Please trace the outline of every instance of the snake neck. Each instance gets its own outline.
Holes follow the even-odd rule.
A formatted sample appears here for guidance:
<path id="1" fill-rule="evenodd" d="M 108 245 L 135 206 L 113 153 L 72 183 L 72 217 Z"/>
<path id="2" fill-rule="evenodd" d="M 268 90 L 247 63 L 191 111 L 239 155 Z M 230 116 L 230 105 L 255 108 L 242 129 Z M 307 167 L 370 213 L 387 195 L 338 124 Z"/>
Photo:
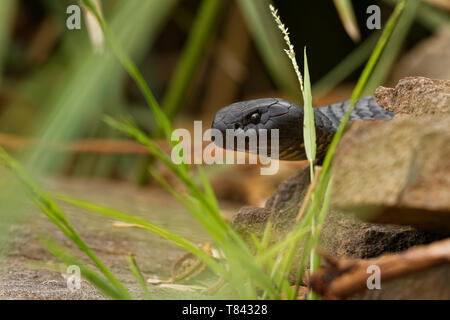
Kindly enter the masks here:
<path id="1" fill-rule="evenodd" d="M 316 127 L 322 130 L 325 134 L 336 132 L 346 112 L 350 105 L 351 100 L 337 103 L 317 108 L 314 108 Z M 349 121 L 358 120 L 388 119 L 393 118 L 394 114 L 384 109 L 378 105 L 374 97 L 369 96 L 358 99 L 350 115 Z"/>
<path id="2" fill-rule="evenodd" d="M 317 148 L 318 157 L 325 154 L 331 141 L 339 126 L 346 112 L 350 105 L 351 100 L 337 103 L 317 108 L 314 109 L 316 130 Z M 358 99 L 350 115 L 349 121 L 358 120 L 391 119 L 394 115 L 394 113 L 387 111 L 378 105 L 374 97 L 369 96 Z"/>

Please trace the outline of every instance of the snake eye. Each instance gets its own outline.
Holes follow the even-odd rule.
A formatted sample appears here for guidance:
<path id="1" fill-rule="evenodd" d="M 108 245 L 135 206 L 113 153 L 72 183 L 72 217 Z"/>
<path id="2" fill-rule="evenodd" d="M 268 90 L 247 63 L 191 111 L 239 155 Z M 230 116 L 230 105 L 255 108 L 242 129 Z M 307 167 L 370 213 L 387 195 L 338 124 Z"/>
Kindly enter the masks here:
<path id="1" fill-rule="evenodd" d="M 260 115 L 258 112 L 256 112 L 251 115 L 249 121 L 250 119 L 250 122 L 254 124 L 258 124 L 260 121 L 261 116 Z"/>

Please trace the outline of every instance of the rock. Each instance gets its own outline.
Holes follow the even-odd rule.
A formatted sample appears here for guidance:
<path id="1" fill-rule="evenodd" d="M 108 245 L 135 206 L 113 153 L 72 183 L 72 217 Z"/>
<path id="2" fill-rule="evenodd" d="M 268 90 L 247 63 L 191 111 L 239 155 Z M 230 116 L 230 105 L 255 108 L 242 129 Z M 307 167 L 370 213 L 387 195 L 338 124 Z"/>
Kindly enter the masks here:
<path id="1" fill-rule="evenodd" d="M 261 236 L 265 226 L 270 216 L 270 212 L 267 208 L 263 208 L 248 206 L 246 206 L 241 208 L 237 214 L 233 216 L 231 223 L 238 233 L 239 233 L 248 239 L 248 238 L 252 233 L 256 235 Z"/>
<path id="2" fill-rule="evenodd" d="M 378 121 L 368 122 L 358 121 L 351 124 L 340 143 L 334 159 L 333 170 L 335 181 L 333 192 L 333 205 L 342 210 L 354 213 L 358 218 L 369 222 L 408 225 L 425 230 L 446 234 L 450 232 L 450 114 L 446 114 L 450 109 L 450 81 L 433 80 L 417 77 L 401 80 L 395 89 L 377 88 L 377 100 L 379 104 L 403 116 L 389 121 Z"/>
<path id="3" fill-rule="evenodd" d="M 0 222 L 3 231 L 5 223 L 12 231 L 8 239 L 8 248 L 3 252 L 0 271 L 0 300 L 21 300 L 25 299 L 48 300 L 80 300 L 106 299 L 107 297 L 83 278 L 80 290 L 69 290 L 67 282 L 61 274 L 67 272 L 67 267 L 45 249 L 42 244 L 41 235 L 51 235 L 52 240 L 71 251 L 75 247 L 63 233 L 59 231 L 51 221 L 34 206 L 28 206 L 29 219 L 21 219 L 13 224 L 3 218 Z M 174 262 L 185 253 L 183 249 L 153 234 L 140 230 L 114 226 L 102 217 L 92 214 L 83 214 L 80 208 L 62 203 L 58 203 L 73 226 L 95 254 L 124 285 L 135 299 L 144 299 L 142 287 L 130 271 L 130 266 L 126 257 L 131 251 L 145 279 L 154 278 L 156 274 L 163 279 L 169 279 Z M 159 189 L 140 189 L 128 183 L 61 178 L 57 180 L 46 180 L 47 190 L 52 193 L 64 194 L 96 203 L 106 203 L 110 206 L 124 211 L 137 212 L 143 217 L 158 217 L 160 224 L 177 230 L 178 234 L 188 237 L 198 243 L 210 241 L 207 234 L 191 215 L 186 215 L 181 205 L 173 201 L 170 195 Z M 207 299 L 205 294 L 185 291 L 151 285 L 149 289 L 153 298 L 158 299 Z M 86 261 L 85 256 L 79 251 L 72 252 L 82 261 Z"/>
<path id="4" fill-rule="evenodd" d="M 334 256 L 339 257 L 359 258 L 363 259 L 376 257 L 384 253 L 390 253 L 399 252 L 414 246 L 422 244 L 427 244 L 443 238 L 441 235 L 430 232 L 420 231 L 408 226 L 386 225 L 382 225 L 371 223 L 365 223 L 351 215 L 346 214 L 339 210 L 332 208 L 329 212 L 322 231 L 321 238 L 321 247 L 327 251 L 332 252 Z"/>
<path id="5" fill-rule="evenodd" d="M 352 124 L 340 143 L 333 163 L 334 183 L 332 202 L 337 208 L 354 213 L 360 219 L 371 222 L 410 225 L 426 230 L 446 233 L 450 232 L 450 117 L 438 118 L 433 117 L 418 119 L 394 119 L 390 121 L 367 123 L 359 122 Z"/>
<path id="6" fill-rule="evenodd" d="M 396 252 L 404 250 L 414 245 L 428 243 L 440 238 L 442 236 L 427 232 L 419 231 L 407 226 L 400 226 L 380 225 L 363 222 L 332 207 L 328 214 L 322 231 L 321 242 L 321 247 L 339 257 L 368 258 L 377 256 L 385 252 Z M 267 202 L 265 208 L 244 207 L 233 217 L 232 226 L 242 235 L 248 239 L 251 232 L 261 237 L 265 225 L 270 216 L 273 226 L 274 241 L 287 233 L 293 225 L 302 201 L 309 185 L 309 167 L 300 171 L 297 175 L 282 183 Z"/>
<path id="7" fill-rule="evenodd" d="M 375 97 L 379 105 L 388 110 L 395 113 L 397 116 L 406 114 L 418 117 L 425 115 L 429 115 L 450 114 L 450 81 L 446 80 L 434 80 L 422 77 L 408 77 L 399 81 L 395 88 L 378 87 L 375 92 Z"/>

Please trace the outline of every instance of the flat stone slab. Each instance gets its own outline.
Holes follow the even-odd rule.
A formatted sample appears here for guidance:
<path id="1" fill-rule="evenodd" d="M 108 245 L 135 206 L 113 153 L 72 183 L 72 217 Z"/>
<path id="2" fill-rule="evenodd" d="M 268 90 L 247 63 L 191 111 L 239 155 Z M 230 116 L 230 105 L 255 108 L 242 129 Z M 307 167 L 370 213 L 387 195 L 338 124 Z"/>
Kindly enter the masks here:
<path id="1" fill-rule="evenodd" d="M 0 274 L 0 299 L 48 299 L 52 300 L 107 299 L 104 295 L 83 278 L 80 289 L 70 291 L 63 276 L 67 268 L 44 248 L 38 240 L 41 235 L 49 235 L 57 241 L 63 244 L 95 269 L 87 259 L 47 217 L 37 209 L 30 206 L 27 219 L 8 226 L 12 229 L 7 250 L 2 252 Z M 112 220 L 63 203 L 58 203 L 67 215 L 68 219 L 97 256 L 125 286 L 136 299 L 144 299 L 140 286 L 131 272 L 126 257 L 132 252 L 145 279 L 154 278 L 169 279 L 171 275 L 170 271 L 173 265 L 186 251 L 164 239 L 143 229 L 115 227 Z M 102 181 L 75 179 L 51 181 L 49 190 L 109 207 L 141 217 L 167 228 L 199 244 L 210 241 L 208 235 L 186 210 L 161 189 L 141 189 L 125 183 L 110 183 Z M 204 299 L 208 297 L 200 293 L 158 286 L 148 284 L 152 299 Z"/>

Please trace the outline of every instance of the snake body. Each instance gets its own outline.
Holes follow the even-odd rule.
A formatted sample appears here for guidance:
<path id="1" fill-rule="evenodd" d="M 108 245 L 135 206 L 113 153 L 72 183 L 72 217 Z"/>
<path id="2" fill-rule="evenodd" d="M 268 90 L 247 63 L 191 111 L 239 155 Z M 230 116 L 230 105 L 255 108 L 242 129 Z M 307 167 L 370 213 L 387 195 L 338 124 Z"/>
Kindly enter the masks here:
<path id="1" fill-rule="evenodd" d="M 238 149 L 235 143 L 237 137 L 245 136 L 252 131 L 257 133 L 262 129 L 279 129 L 279 160 L 306 160 L 303 138 L 303 108 L 289 101 L 279 98 L 263 98 L 234 103 L 221 109 L 216 113 L 213 123 L 212 128 L 220 131 L 225 138 L 228 131 L 233 130 L 233 137 L 221 144 L 215 141 L 220 147 L 241 151 L 250 151 L 247 143 L 244 150 Z M 349 100 L 313 109 L 314 113 L 316 132 L 317 158 L 321 158 L 325 153 L 351 101 Z M 350 115 L 350 121 L 356 120 L 391 119 L 394 114 L 384 109 L 377 104 L 374 97 L 368 96 L 359 99 Z M 269 134 L 268 155 L 271 156 L 270 148 L 271 144 Z M 257 152 L 261 151 L 258 146 Z"/>

